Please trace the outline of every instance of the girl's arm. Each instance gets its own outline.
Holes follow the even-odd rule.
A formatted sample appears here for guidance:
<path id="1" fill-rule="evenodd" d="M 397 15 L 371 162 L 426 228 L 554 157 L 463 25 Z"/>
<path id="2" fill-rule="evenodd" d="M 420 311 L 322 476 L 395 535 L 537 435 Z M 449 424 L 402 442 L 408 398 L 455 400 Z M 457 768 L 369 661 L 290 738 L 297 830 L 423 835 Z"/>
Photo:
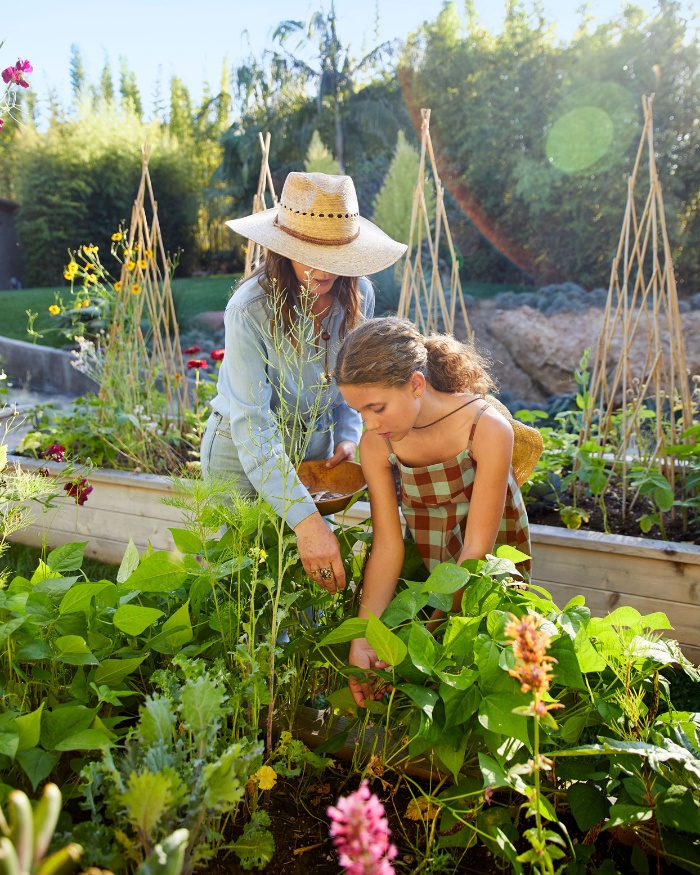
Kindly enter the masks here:
<path id="1" fill-rule="evenodd" d="M 393 597 L 404 558 L 404 545 L 392 466 L 388 460 L 389 451 L 384 440 L 366 431 L 360 442 L 361 462 L 369 490 L 373 533 L 371 552 L 366 566 L 358 615 L 365 619 L 371 614 L 379 618 Z M 350 665 L 368 670 L 385 667 L 365 638 L 358 638 L 351 642 L 349 661 Z M 349 677 L 348 684 L 357 706 L 364 707 L 365 701 L 381 697 L 382 691 L 374 691 L 372 681 Z"/>

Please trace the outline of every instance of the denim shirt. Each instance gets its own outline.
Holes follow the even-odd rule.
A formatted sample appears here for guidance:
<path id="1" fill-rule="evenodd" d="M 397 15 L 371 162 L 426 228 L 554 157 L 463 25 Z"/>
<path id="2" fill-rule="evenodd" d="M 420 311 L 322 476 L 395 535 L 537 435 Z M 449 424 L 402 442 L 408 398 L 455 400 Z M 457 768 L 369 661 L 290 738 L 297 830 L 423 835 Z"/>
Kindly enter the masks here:
<path id="1" fill-rule="evenodd" d="M 268 296 L 255 276 L 241 285 L 230 299 L 225 311 L 225 353 L 218 375 L 217 394 L 211 403 L 213 410 L 229 420 L 232 440 L 242 467 L 252 485 L 292 528 L 317 510 L 309 494 L 297 477 L 288 455 L 289 448 L 299 446 L 300 424 L 306 435 L 305 458 L 326 458 L 341 441 L 359 442 L 362 430 L 361 416 L 347 405 L 334 382 L 325 380 L 325 343 L 301 344 L 297 351 L 288 337 L 273 344 L 271 333 L 272 310 Z M 331 311 L 322 328 L 331 335 L 327 343 L 328 373 L 333 372 L 341 341 L 340 333 L 344 312 L 335 300 Z M 363 318 L 372 318 L 374 311 L 374 290 L 370 281 L 364 277 L 358 279 Z M 281 432 L 279 415 L 285 404 L 291 415 L 283 420 L 290 423 L 284 440 Z M 302 329 L 312 336 L 312 320 L 302 315 Z"/>

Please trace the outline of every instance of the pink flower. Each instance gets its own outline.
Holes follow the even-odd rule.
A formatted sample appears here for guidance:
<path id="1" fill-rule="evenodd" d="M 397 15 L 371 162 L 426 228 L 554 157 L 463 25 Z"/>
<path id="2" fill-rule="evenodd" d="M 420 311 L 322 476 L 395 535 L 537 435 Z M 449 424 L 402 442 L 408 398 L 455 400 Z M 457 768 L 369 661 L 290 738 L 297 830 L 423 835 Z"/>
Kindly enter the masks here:
<path id="1" fill-rule="evenodd" d="M 9 67 L 2 71 L 2 78 L 5 83 L 19 85 L 25 88 L 30 88 L 29 84 L 24 78 L 24 74 L 33 72 L 33 67 L 29 61 L 18 59 L 17 64 Z"/>
<path id="2" fill-rule="evenodd" d="M 225 352 L 224 348 L 213 350 L 210 354 L 210 359 L 213 361 L 219 361 L 223 360 Z"/>
<path id="3" fill-rule="evenodd" d="M 93 487 L 90 486 L 86 478 L 77 478 L 77 479 L 64 485 L 64 490 L 67 491 L 68 495 L 75 498 L 78 505 L 82 506 L 86 501 L 89 494 L 93 491 Z"/>
<path id="4" fill-rule="evenodd" d="M 42 454 L 44 458 L 58 462 L 63 462 L 65 458 L 65 452 L 66 448 L 62 445 L 58 444 L 54 444 L 47 447 Z"/>
<path id="5" fill-rule="evenodd" d="M 197 346 L 192 346 L 183 350 L 183 355 L 195 355 L 201 352 L 201 348 Z"/>
<path id="6" fill-rule="evenodd" d="M 190 359 L 187 363 L 187 369 L 207 369 L 208 365 L 205 359 Z"/>
<path id="7" fill-rule="evenodd" d="M 393 871 L 390 861 L 398 854 L 395 846 L 389 842 L 390 832 L 383 807 L 376 795 L 370 793 L 367 781 L 363 780 L 359 788 L 348 796 L 339 798 L 336 806 L 330 806 L 326 811 L 331 820 L 330 833 L 338 852 L 340 865 L 347 870 L 348 875 L 390 875 Z"/>
<path id="8" fill-rule="evenodd" d="M 2 131 L 2 129 L 4 122 L 2 118 L 0 118 L 0 131 Z"/>

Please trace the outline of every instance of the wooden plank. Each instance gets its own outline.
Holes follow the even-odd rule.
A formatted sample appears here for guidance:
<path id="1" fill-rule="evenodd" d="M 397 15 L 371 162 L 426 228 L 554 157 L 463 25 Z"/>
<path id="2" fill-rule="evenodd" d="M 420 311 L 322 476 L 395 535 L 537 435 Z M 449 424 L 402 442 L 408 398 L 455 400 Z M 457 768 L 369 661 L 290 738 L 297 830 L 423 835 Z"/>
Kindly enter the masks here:
<path id="1" fill-rule="evenodd" d="M 590 551 L 612 553 L 616 553 L 623 548 L 626 554 L 643 558 L 664 560 L 673 559 L 700 566 L 700 546 L 688 543 L 669 542 L 643 538 L 569 529 L 551 526 L 541 526 L 532 524 L 530 528 L 531 540 L 533 544 L 552 544 Z"/>

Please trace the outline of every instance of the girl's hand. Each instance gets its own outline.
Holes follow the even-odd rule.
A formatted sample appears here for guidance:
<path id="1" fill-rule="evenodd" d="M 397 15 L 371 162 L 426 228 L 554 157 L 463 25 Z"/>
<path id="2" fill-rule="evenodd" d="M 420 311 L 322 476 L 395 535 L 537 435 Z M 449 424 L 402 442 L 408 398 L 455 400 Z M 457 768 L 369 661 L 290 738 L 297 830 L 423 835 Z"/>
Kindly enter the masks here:
<path id="1" fill-rule="evenodd" d="M 388 667 L 387 663 L 379 660 L 376 653 L 364 637 L 351 641 L 349 660 L 349 665 L 369 671 Z M 374 689 L 374 684 L 371 678 L 363 679 L 350 676 L 348 680 L 348 686 L 358 707 L 365 707 L 365 702 L 380 699 L 383 695 L 387 688 L 382 684 L 378 689 Z"/>
<path id="2" fill-rule="evenodd" d="M 299 553 L 306 574 L 331 594 L 344 589 L 346 584 L 345 570 L 342 562 L 338 540 L 319 513 L 315 512 L 300 522 L 295 528 Z"/>
<path id="3" fill-rule="evenodd" d="M 335 448 L 333 456 L 326 461 L 326 467 L 331 468 L 335 467 L 341 462 L 347 460 L 354 461 L 355 459 L 356 444 L 348 440 L 340 441 Z"/>

